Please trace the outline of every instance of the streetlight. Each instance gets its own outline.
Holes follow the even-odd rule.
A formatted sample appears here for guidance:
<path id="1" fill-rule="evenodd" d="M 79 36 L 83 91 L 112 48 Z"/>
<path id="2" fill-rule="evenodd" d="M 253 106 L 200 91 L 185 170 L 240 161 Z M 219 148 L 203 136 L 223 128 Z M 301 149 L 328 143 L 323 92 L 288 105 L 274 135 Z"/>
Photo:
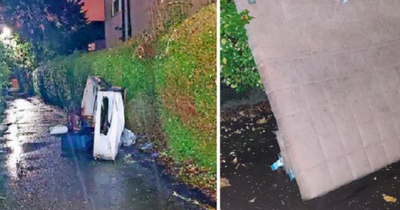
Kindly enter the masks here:
<path id="1" fill-rule="evenodd" d="M 8 38 L 12 36 L 12 31 L 9 27 L 5 26 L 4 25 L 1 35 L 3 38 Z"/>
<path id="2" fill-rule="evenodd" d="M 12 29 L 9 27 L 5 25 L 2 25 L 1 29 L 2 29 L 0 33 L 0 40 L 2 43 L 12 47 L 15 47 L 16 43 L 15 44 L 15 40 L 12 39 L 13 35 Z"/>

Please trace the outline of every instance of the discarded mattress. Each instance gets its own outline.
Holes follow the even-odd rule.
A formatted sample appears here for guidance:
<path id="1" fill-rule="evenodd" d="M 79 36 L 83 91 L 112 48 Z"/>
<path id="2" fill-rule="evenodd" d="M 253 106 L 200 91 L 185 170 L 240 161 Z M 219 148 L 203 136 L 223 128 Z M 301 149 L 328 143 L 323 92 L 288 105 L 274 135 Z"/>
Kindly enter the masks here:
<path id="1" fill-rule="evenodd" d="M 399 36 L 400 26 L 400 1 L 391 0 L 387 1 L 355 0 L 342 4 L 338 1 L 320 1 L 316 0 L 300 1 L 287 0 L 271 1 L 259 1 L 255 4 L 249 4 L 248 0 L 235 0 L 239 11 L 247 9 L 254 18 L 247 27 L 250 45 L 281 133 L 277 136 L 286 170 L 291 169 L 295 176 L 303 199 L 312 199 L 320 196 L 400 160 L 400 40 Z"/>

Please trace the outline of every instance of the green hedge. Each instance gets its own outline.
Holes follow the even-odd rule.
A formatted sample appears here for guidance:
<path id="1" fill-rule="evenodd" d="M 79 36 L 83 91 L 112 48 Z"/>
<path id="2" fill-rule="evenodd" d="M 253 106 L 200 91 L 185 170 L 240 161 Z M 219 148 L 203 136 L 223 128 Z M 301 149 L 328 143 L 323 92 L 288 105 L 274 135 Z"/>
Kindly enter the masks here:
<path id="1" fill-rule="evenodd" d="M 190 159 L 197 165 L 215 173 L 216 169 L 216 53 L 216 5 L 212 4 L 186 20 L 182 24 L 172 28 L 168 34 L 151 43 L 157 51 L 155 58 L 140 58 L 135 53 L 138 43 L 135 39 L 118 47 L 86 54 L 75 54 L 71 56 L 58 58 L 37 69 L 34 74 L 35 89 L 46 102 L 62 106 L 67 106 L 72 103 L 79 104 L 81 99 L 87 75 L 94 75 L 102 77 L 112 84 L 124 87 L 128 92 L 126 107 L 127 126 L 135 132 L 151 133 L 158 124 L 167 140 L 167 153 L 177 161 L 183 163 Z"/>
<path id="2" fill-rule="evenodd" d="M 216 54 L 217 50 L 216 45 L 216 8 L 214 3 L 213 5 L 204 9 L 196 15 L 186 20 L 175 30 L 167 36 L 163 37 L 159 43 L 159 48 L 164 49 L 156 63 L 156 83 L 158 99 L 162 104 L 161 113 L 161 117 L 164 130 L 170 140 L 174 139 L 174 141 L 170 141 L 171 151 L 174 157 L 179 157 L 180 160 L 193 159 L 201 165 L 210 167 L 216 171 L 216 84 Z"/>
<path id="3" fill-rule="evenodd" d="M 155 91 L 152 77 L 152 65 L 153 61 L 148 61 L 137 58 L 133 56 L 133 52 L 134 46 L 128 45 L 123 45 L 112 49 L 85 54 L 78 53 L 67 57 L 59 57 L 43 66 L 39 67 L 34 73 L 34 82 L 36 92 L 40 94 L 45 101 L 60 106 L 68 106 L 71 102 L 80 103 L 84 88 L 85 83 L 88 75 L 94 75 L 103 77 L 110 83 L 127 88 L 128 92 L 128 98 L 133 98 L 138 93 L 154 94 Z"/>
<path id="4" fill-rule="evenodd" d="M 223 83 L 239 92 L 256 87 L 263 88 L 261 80 L 251 51 L 248 44 L 248 39 L 246 31 L 244 27 L 254 18 L 249 15 L 248 9 L 240 12 L 239 14 L 233 1 L 234 0 L 221 0 L 221 45 L 221 79 Z"/>

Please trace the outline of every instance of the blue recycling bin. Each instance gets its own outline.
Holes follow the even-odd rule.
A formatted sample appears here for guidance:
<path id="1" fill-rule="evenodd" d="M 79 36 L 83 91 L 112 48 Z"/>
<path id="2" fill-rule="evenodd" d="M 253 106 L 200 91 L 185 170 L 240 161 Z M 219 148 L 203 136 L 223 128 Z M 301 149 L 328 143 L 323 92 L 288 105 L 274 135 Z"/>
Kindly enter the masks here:
<path id="1" fill-rule="evenodd" d="M 93 150 L 94 135 L 90 134 L 85 134 L 79 133 L 69 132 L 61 136 L 61 143 L 62 151 L 65 152 L 73 152 L 71 151 L 78 152 L 92 152 Z"/>

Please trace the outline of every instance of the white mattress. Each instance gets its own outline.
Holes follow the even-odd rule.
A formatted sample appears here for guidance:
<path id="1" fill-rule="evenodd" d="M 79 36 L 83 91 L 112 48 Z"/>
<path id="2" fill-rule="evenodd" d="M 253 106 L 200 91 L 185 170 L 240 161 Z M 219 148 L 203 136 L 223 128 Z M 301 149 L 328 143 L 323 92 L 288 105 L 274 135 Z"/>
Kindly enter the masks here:
<path id="1" fill-rule="evenodd" d="M 339 0 L 259 0 L 253 6 L 246 0 L 235 0 L 239 11 L 246 9 L 250 10 L 250 15 L 256 17 L 247 28 L 250 46 L 252 50 L 282 136 L 279 141 L 286 169 L 293 169 L 303 199 L 308 200 L 317 197 L 382 168 L 389 164 L 399 161 L 400 157 L 400 41 L 400 1 L 396 0 L 377 1 L 373 0 L 350 0 L 345 4 L 341 4 Z"/>

